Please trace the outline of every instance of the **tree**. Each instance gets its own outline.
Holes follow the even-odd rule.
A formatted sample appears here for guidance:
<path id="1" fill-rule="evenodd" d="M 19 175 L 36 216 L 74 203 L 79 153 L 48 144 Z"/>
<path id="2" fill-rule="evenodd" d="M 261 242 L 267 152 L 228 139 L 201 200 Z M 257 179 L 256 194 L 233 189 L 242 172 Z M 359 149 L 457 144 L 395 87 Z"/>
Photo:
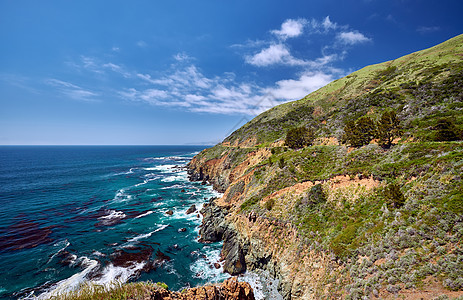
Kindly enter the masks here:
<path id="1" fill-rule="evenodd" d="M 406 200 L 398 185 L 396 184 L 389 184 L 389 185 L 385 187 L 384 192 L 383 192 L 389 207 L 390 208 L 398 208 L 402 207 L 405 203 Z"/>
<path id="2" fill-rule="evenodd" d="M 368 144 L 373 139 L 375 132 L 375 124 L 371 118 L 367 116 L 359 117 L 355 122 L 351 121 L 347 122 L 344 128 L 344 134 L 342 138 L 342 142 L 349 143 L 353 147 L 360 147 Z"/>
<path id="3" fill-rule="evenodd" d="M 314 137 L 314 133 L 312 129 L 309 129 L 305 127 L 298 127 L 289 130 L 286 135 L 285 144 L 289 147 L 293 149 L 297 149 L 305 147 L 311 145 L 313 141 Z"/>
<path id="4" fill-rule="evenodd" d="M 435 125 L 434 130 L 436 130 L 434 138 L 435 141 L 455 141 L 459 139 L 458 129 L 456 127 L 454 123 L 450 120 L 446 118 L 440 118 L 437 122 L 436 127 Z"/>
<path id="5" fill-rule="evenodd" d="M 376 126 L 376 137 L 380 146 L 384 148 L 391 148 L 393 139 L 401 135 L 401 131 L 400 122 L 395 112 L 396 111 L 385 111 L 382 115 Z"/>

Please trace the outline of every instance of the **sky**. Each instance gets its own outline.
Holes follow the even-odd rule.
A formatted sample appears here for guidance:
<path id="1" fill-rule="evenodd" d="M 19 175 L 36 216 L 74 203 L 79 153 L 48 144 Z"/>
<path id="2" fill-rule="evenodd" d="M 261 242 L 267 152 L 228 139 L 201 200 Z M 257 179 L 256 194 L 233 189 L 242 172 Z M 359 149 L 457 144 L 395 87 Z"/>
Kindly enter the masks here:
<path id="1" fill-rule="evenodd" d="M 281 1 L 271 0 L 204 0 L 136 1 L 0 0 L 0 145 L 154 145 L 215 144 L 258 114 L 278 104 L 299 99 L 330 82 L 368 65 L 383 62 L 430 47 L 463 33 L 463 2 L 459 0 L 304 0 Z"/>

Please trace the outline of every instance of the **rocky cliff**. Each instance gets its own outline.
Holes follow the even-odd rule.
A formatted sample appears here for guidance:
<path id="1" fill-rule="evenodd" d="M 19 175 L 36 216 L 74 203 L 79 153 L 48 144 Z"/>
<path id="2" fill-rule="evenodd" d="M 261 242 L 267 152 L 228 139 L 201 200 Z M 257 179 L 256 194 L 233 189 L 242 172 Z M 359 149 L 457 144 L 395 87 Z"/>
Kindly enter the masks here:
<path id="1" fill-rule="evenodd" d="M 209 285 L 187 289 L 181 292 L 174 292 L 164 289 L 157 289 L 151 292 L 151 295 L 145 299 L 162 300 L 255 300 L 252 289 L 248 283 L 240 282 L 234 277 L 225 281 L 219 285 Z"/>
<path id="2" fill-rule="evenodd" d="M 188 165 L 192 180 L 210 181 L 224 195 L 219 199 L 215 199 L 203 209 L 204 220 L 200 232 L 203 242 L 223 240 L 222 258 L 225 262 L 224 269 L 231 274 L 238 274 L 246 270 L 263 269 L 280 281 L 279 289 L 285 299 L 338 299 L 383 298 L 430 299 L 440 295 L 463 296 L 463 163 L 463 35 L 437 46 L 385 63 L 367 67 L 332 83 L 301 100 L 276 107 L 262 114 L 235 132 L 223 142 L 198 154 Z M 345 140 L 347 124 L 356 124 L 368 117 L 378 129 L 384 116 L 392 112 L 397 115 L 397 133 L 390 145 L 383 145 L 378 138 L 354 147 Z M 294 127 L 308 127 L 313 133 L 313 140 L 302 148 L 292 149 L 285 145 L 285 132 Z"/>

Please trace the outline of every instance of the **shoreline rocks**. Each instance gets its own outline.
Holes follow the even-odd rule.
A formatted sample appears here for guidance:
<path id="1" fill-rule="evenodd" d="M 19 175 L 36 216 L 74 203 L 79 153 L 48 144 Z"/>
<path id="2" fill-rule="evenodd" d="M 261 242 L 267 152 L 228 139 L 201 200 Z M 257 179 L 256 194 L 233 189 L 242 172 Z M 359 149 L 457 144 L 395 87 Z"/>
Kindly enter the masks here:
<path id="1" fill-rule="evenodd" d="M 203 299 L 226 300 L 255 300 L 253 291 L 248 282 L 239 282 L 236 277 L 233 277 L 228 279 L 219 285 L 209 285 L 192 288 L 187 289 L 181 292 L 173 292 L 166 289 L 157 289 L 152 292 L 150 299 L 167 300 L 196 300 Z"/>

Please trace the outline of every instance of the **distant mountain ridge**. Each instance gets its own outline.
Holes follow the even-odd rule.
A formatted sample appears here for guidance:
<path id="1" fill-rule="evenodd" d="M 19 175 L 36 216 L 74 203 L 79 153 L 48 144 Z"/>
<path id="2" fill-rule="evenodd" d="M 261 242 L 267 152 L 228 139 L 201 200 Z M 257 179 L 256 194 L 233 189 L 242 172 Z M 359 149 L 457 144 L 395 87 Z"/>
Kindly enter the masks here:
<path id="1" fill-rule="evenodd" d="M 463 296 L 463 142 L 463 34 L 436 46 L 391 61 L 366 67 L 327 85 L 299 100 L 280 105 L 261 114 L 234 132 L 221 143 L 198 154 L 189 164 L 192 179 L 212 182 L 225 196 L 211 202 L 204 212 L 204 222 L 200 233 L 204 241 L 224 240 L 222 255 L 226 270 L 233 275 L 248 270 L 263 270 L 280 281 L 279 288 L 285 299 L 358 299 L 403 297 L 407 299 Z M 355 147 L 346 140 L 347 125 L 357 123 L 363 118 L 371 123 L 371 138 Z M 382 146 L 377 138 L 382 117 L 396 115 L 397 128 L 392 145 Z M 287 148 L 286 135 L 293 128 L 306 128 L 311 134 L 309 141 L 301 149 Z"/>

